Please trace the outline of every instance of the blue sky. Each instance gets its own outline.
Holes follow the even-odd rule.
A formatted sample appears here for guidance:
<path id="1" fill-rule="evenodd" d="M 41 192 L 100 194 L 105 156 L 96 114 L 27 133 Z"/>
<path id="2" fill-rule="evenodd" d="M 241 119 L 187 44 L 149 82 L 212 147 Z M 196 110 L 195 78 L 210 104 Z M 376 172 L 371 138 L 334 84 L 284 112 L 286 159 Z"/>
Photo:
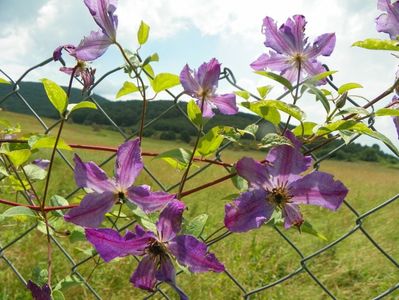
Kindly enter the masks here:
<path id="1" fill-rule="evenodd" d="M 331 57 L 321 60 L 339 72 L 334 76 L 337 85 L 347 82 L 359 82 L 366 88 L 355 92 L 362 96 L 371 98 L 383 91 L 393 82 L 397 66 L 397 59 L 387 52 L 374 52 L 351 47 L 352 42 L 369 37 L 380 38 L 387 38 L 386 34 L 376 33 L 374 20 L 380 13 L 376 7 L 377 0 L 281 0 L 277 1 L 263 0 L 240 1 L 236 0 L 209 0 L 205 1 L 193 0 L 119 0 L 117 14 L 119 18 L 118 38 L 125 48 L 137 48 L 136 32 L 141 19 L 151 26 L 150 40 L 142 50 L 143 54 L 159 53 L 160 61 L 155 67 L 156 72 L 169 72 L 178 74 L 185 64 L 196 67 L 201 63 L 215 57 L 226 66 L 233 70 L 240 84 L 253 91 L 257 86 L 266 85 L 264 79 L 254 75 L 249 67 L 250 63 L 266 50 L 263 45 L 264 38 L 260 32 L 263 17 L 269 15 L 281 23 L 294 14 L 304 14 L 308 22 L 306 31 L 311 40 L 322 33 L 337 32 L 337 46 Z M 0 67 L 16 79 L 27 68 L 51 56 L 53 49 L 59 45 L 68 43 L 77 44 L 84 35 L 97 28 L 82 0 L 37 0 L 33 1 L 19 0 L 0 0 Z M 54 63 L 31 74 L 27 80 L 35 81 L 44 77 L 50 78 L 61 84 L 67 84 L 68 78 L 58 71 L 59 65 Z M 93 63 L 99 75 L 123 62 L 116 48 L 111 48 L 103 57 Z M 96 92 L 112 99 L 126 78 L 122 73 L 112 77 L 99 86 Z M 312 99 L 304 99 L 301 104 L 307 113 L 309 120 L 321 120 L 320 109 Z M 390 118 L 385 118 L 377 123 L 377 127 L 393 140 L 398 141 Z M 221 86 L 224 91 L 232 90 L 226 85 Z M 373 143 L 369 139 L 363 138 L 364 143 Z M 387 99 L 383 104 L 388 103 L 391 99 Z"/>

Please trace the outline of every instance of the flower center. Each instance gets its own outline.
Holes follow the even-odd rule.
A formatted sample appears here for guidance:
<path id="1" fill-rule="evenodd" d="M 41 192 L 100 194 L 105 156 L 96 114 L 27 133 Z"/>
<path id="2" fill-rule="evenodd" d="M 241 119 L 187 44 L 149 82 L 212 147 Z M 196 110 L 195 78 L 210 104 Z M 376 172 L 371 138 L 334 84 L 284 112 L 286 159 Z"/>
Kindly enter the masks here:
<path id="1" fill-rule="evenodd" d="M 292 55 L 291 59 L 291 63 L 294 65 L 295 65 L 298 69 L 300 65 L 301 66 L 306 59 L 306 56 L 304 54 L 300 53 L 296 53 Z"/>
<path id="2" fill-rule="evenodd" d="M 266 199 L 269 203 L 270 203 L 281 208 L 292 198 L 288 191 L 285 187 L 275 187 L 277 188 L 273 188 L 269 193 Z"/>
<path id="3" fill-rule="evenodd" d="M 153 255 L 155 256 L 159 256 L 165 254 L 166 254 L 166 250 L 165 246 L 161 243 L 157 241 L 153 241 L 148 248 L 148 252 Z"/>

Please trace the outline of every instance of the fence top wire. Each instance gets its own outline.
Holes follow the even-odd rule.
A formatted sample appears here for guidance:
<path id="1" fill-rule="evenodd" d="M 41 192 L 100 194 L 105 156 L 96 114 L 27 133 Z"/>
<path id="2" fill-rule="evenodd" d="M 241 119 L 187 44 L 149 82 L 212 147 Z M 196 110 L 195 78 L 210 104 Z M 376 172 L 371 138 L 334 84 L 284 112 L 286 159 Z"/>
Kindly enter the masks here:
<path id="1" fill-rule="evenodd" d="M 286 233 L 276 226 L 273 227 L 275 232 L 297 255 L 297 268 L 285 275 L 251 289 L 237 279 L 233 271 L 227 266 L 225 273 L 227 277 L 244 299 L 250 299 L 254 296 L 261 295 L 265 291 L 304 274 L 319 287 L 321 292 L 328 298 L 337 299 L 332 290 L 328 288 L 319 275 L 312 271 L 311 262 L 321 256 L 346 240 L 350 239 L 352 235 L 359 233 L 363 235 L 378 252 L 398 271 L 399 267 L 398 261 L 378 241 L 365 227 L 364 222 L 384 208 L 390 206 L 395 202 L 398 203 L 399 194 L 362 213 L 359 212 L 345 200 L 344 204 L 354 217 L 353 227 L 339 237 L 309 254 L 304 253 L 297 244 Z M 74 259 L 72 254 L 62 244 L 57 237 L 51 236 L 52 241 L 57 247 L 70 265 L 70 274 L 82 281 L 84 288 L 96 299 L 102 299 L 101 292 L 89 282 L 90 277 L 101 262 L 96 252 L 78 261 Z M 0 99 L 0 105 L 12 96 L 16 96 L 26 107 L 41 125 L 45 134 L 58 125 L 58 120 L 52 124 L 46 123 L 30 104 L 29 100 L 20 91 L 19 84 L 34 70 L 52 62 L 52 57 L 30 68 L 14 81 L 5 71 L 0 69 L 0 73 L 6 76 L 12 83 L 12 91 Z M 16 266 L 14 261 L 9 258 L 6 251 L 16 247 L 40 225 L 36 223 L 6 243 L 0 240 L 0 259 L 6 267 L 10 269 L 21 283 L 21 288 L 26 285 L 29 274 L 22 274 Z M 120 67 L 109 71 L 99 78 L 88 92 L 85 100 L 92 101 L 114 129 L 123 139 L 127 140 L 137 135 L 137 131 L 129 135 L 110 117 L 92 93 L 94 88 L 104 79 L 115 72 L 120 71 L 124 67 Z M 193 178 L 207 169 L 213 164 L 217 163 L 229 171 L 230 164 L 224 162 L 221 158 L 222 153 L 232 142 L 227 142 L 221 146 L 216 155 L 216 160 L 209 161 L 203 160 L 204 164 L 197 170 L 190 175 L 188 179 Z M 182 94 L 175 94 L 167 90 L 168 95 L 172 98 L 173 103 L 165 112 L 154 118 L 145 122 L 145 128 L 157 122 L 171 109 L 176 109 L 188 120 L 186 113 L 178 103 Z M 222 229 L 218 229 L 202 240 L 208 245 L 215 248 L 232 233 Z M 322 162 L 330 157 L 346 144 L 342 143 L 328 153 L 320 157 L 315 156 L 312 149 L 304 149 L 305 153 L 312 153 L 314 160 L 314 168 L 318 168 Z M 169 187 L 157 178 L 157 174 L 145 167 L 145 172 L 163 191 L 169 191 L 179 186 L 179 181 Z M 219 80 L 225 80 L 232 86 L 239 90 L 245 90 L 239 86 L 233 73 L 229 68 L 224 68 Z M 143 299 L 149 299 L 157 296 L 167 299 L 171 299 L 163 283 L 158 283 L 155 291 Z M 377 295 L 369 295 L 375 299 L 381 299 L 393 295 L 399 288 L 399 282 Z M 95 262 L 91 274 L 85 276 L 79 271 L 82 266 Z M 113 223 L 115 228 L 120 232 L 136 223 L 132 222 L 122 223 Z M 61 150 L 57 150 L 58 154 L 68 167 L 73 169 L 72 164 Z M 91 149 L 115 152 L 114 148 L 100 147 L 95 147 Z M 327 82 L 333 89 L 338 90 L 330 77 Z M 113 158 L 115 154 L 112 154 L 100 164 L 105 164 Z M 361 106 L 353 99 L 347 98 L 354 106 Z M 84 148 L 90 150 L 90 146 L 72 145 L 76 148 Z M 370 119 L 368 123 L 369 127 L 373 128 L 374 120 Z M 71 192 L 66 198 L 71 198 L 79 189 Z M 193 193 L 199 190 L 194 188 L 183 196 Z M 279 97 L 279 101 L 288 95 L 288 91 Z M 360 136 L 356 135 L 351 139 L 351 143 Z M 253 98 L 261 100 L 255 95 L 250 94 Z M 26 190 L 23 194 L 29 199 Z M 112 218 L 108 216 L 109 222 L 113 222 Z M 231 177 L 229 172 L 225 177 Z M 373 109 L 373 103 L 369 106 Z M 258 123 L 263 119 L 259 118 Z"/>

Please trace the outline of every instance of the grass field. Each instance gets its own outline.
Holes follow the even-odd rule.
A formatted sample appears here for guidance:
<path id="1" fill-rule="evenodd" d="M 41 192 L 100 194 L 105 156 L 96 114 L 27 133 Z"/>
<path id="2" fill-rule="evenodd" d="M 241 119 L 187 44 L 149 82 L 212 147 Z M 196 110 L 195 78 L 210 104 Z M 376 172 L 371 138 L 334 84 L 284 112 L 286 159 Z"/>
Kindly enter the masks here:
<path id="1" fill-rule="evenodd" d="M 371 299 L 399 282 L 399 270 L 378 251 L 358 230 L 346 240 L 308 262 L 307 266 L 338 299 Z M 228 271 L 249 291 L 279 279 L 300 267 L 300 258 L 290 245 L 271 227 L 265 226 L 260 229 L 242 234 L 233 234 L 210 248 L 225 265 Z M 398 193 L 399 170 L 372 163 L 358 163 L 326 161 L 321 164 L 321 170 L 332 173 L 351 190 L 346 200 L 360 213 L 364 213 Z M 283 231 L 306 256 L 335 240 L 355 227 L 356 216 L 345 206 L 335 213 L 316 207 L 301 207 L 305 217 L 316 228 L 327 237 L 327 241 L 293 230 Z M 129 279 L 137 263 L 131 256 L 98 266 L 88 281 L 104 299 L 141 299 L 147 294 L 130 286 Z M 189 219 L 201 213 L 209 213 L 209 219 L 204 232 L 205 237 L 223 224 L 225 197 L 237 191 L 229 180 L 214 187 L 191 195 L 183 199 L 189 208 L 184 217 Z M 226 274 L 207 273 L 198 275 L 182 274 L 176 280 L 192 299 L 239 299 L 242 292 Z M 394 259 L 399 260 L 399 202 L 395 201 L 364 220 L 364 228 Z M 15 264 L 25 278 L 32 278 L 35 267 L 46 268 L 46 236 L 36 229 L 3 253 Z M 285 282 L 258 294 L 250 299 L 330 299 L 306 273 L 302 273 Z M 104 145 L 117 147 L 123 139 L 115 132 L 104 130 L 94 133 L 91 127 L 71 124 L 67 124 L 62 137 L 69 143 Z M 5 262 L 0 259 L 0 299 L 30 299 L 29 295 Z M 50 194 L 66 195 L 75 188 L 71 171 L 65 168 L 59 156 L 56 161 Z M 146 166 L 168 187 L 179 181 L 182 174 L 163 162 L 145 157 Z M 32 224 L 13 221 L 3 221 L 0 225 L 0 245 L 4 245 Z M 211 166 L 198 176 L 187 182 L 186 189 L 190 189 L 213 179 L 226 175 L 226 170 L 217 166 Z M 0 118 L 19 123 L 31 132 L 43 131 L 32 117 L 0 111 Z M 59 250 L 54 250 L 54 283 L 71 273 L 71 266 Z M 143 151 L 160 152 L 178 147 L 190 147 L 184 143 L 145 139 L 143 145 Z M 85 242 L 70 243 L 68 237 L 59 237 L 61 244 L 66 247 L 76 262 L 88 256 L 80 249 L 90 249 L 89 244 Z M 223 154 L 223 160 L 233 163 L 243 156 L 262 158 L 264 154 L 251 151 L 232 151 L 227 149 Z M 64 290 L 66 299 L 93 299 L 88 290 L 78 286 Z M 95 151 L 78 151 L 84 160 L 100 162 L 111 154 Z M 87 278 L 95 263 L 94 258 L 77 269 Z M 137 183 L 151 184 L 154 189 L 159 189 L 148 174 L 142 172 Z M 108 172 L 112 172 L 113 161 L 103 166 Z M 387 299 L 399 299 L 399 291 L 390 295 Z M 166 286 L 162 286 L 166 292 L 170 290 Z M 2 205 L 0 211 L 8 208 Z M 176 295 L 170 292 L 171 299 Z M 69 225 L 63 228 L 73 229 Z M 42 151 L 42 156 L 49 153 Z"/>

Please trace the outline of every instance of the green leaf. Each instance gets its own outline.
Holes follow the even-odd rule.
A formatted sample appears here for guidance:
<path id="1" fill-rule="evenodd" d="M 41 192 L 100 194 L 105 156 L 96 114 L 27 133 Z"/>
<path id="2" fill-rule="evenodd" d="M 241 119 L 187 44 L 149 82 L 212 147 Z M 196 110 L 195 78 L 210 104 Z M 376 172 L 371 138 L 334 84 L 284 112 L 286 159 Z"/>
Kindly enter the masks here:
<path id="1" fill-rule="evenodd" d="M 262 138 L 261 143 L 259 146 L 259 148 L 269 148 L 282 145 L 287 145 L 292 146 L 292 144 L 290 140 L 284 136 L 274 133 L 269 133 L 264 137 Z"/>
<path id="2" fill-rule="evenodd" d="M 52 295 L 51 293 L 52 300 L 65 300 L 65 298 L 63 294 L 60 290 L 53 290 Z"/>
<path id="3" fill-rule="evenodd" d="M 255 124 L 251 124 L 244 128 L 243 130 L 239 129 L 236 130 L 242 135 L 247 134 L 251 135 L 255 140 L 256 138 L 256 134 L 259 128 L 259 126 Z"/>
<path id="4" fill-rule="evenodd" d="M 327 241 L 329 240 L 322 234 L 315 229 L 309 222 L 305 220 L 300 227 L 300 232 L 306 233 L 317 237 L 322 240 Z"/>
<path id="5" fill-rule="evenodd" d="M 252 107 L 256 106 L 257 108 L 258 109 L 262 111 L 262 109 L 265 110 L 265 108 L 272 108 L 277 109 L 290 115 L 301 122 L 304 119 L 305 115 L 303 111 L 298 107 L 296 105 L 290 104 L 277 100 L 263 100 L 261 101 L 255 102 L 252 106 Z"/>
<path id="6" fill-rule="evenodd" d="M 118 92 L 116 96 L 116 100 L 117 99 L 125 95 L 139 91 L 139 89 L 135 84 L 131 82 L 125 81 L 122 87 Z"/>
<path id="7" fill-rule="evenodd" d="M 177 148 L 179 149 L 173 149 L 162 153 L 153 158 L 156 159 L 162 159 L 173 167 L 178 169 L 181 170 L 185 169 L 190 160 L 191 156 L 191 152 L 182 148 Z"/>
<path id="8" fill-rule="evenodd" d="M 322 125 L 317 131 L 316 134 L 318 135 L 322 135 L 333 132 L 333 131 L 342 130 L 348 130 L 353 128 L 358 122 L 353 120 L 340 120 L 327 124 Z"/>
<path id="9" fill-rule="evenodd" d="M 76 104 L 70 104 L 67 106 L 68 116 L 73 112 L 77 110 L 86 108 L 89 109 L 97 109 L 97 107 L 93 102 L 89 101 L 82 101 Z"/>
<path id="10" fill-rule="evenodd" d="M 0 84 L 7 84 L 9 85 L 12 84 L 8 81 L 2 78 L 0 78 Z"/>
<path id="11" fill-rule="evenodd" d="M 340 111 L 337 115 L 352 114 L 364 115 L 368 115 L 370 113 L 367 110 L 367 109 L 360 107 L 349 107 L 351 108 L 346 108 Z"/>
<path id="12" fill-rule="evenodd" d="M 140 45 L 142 45 L 146 43 L 148 39 L 149 35 L 150 28 L 147 24 L 142 21 L 141 21 L 139 29 L 137 34 L 137 38 Z"/>
<path id="13" fill-rule="evenodd" d="M 330 106 L 328 100 L 323 92 L 314 86 L 310 84 L 303 84 L 309 88 L 309 93 L 314 94 L 316 98 L 316 101 L 321 101 L 321 102 L 325 109 L 328 114 L 330 111 Z"/>
<path id="14" fill-rule="evenodd" d="M 220 133 L 223 132 L 223 126 L 217 126 L 208 131 L 204 136 L 200 138 L 198 146 L 195 154 L 204 157 L 208 156 L 217 151 L 224 139 L 224 136 Z"/>
<path id="15" fill-rule="evenodd" d="M 399 116 L 399 109 L 382 108 L 375 112 L 375 116 Z"/>
<path id="16" fill-rule="evenodd" d="M 65 291 L 70 288 L 75 286 L 80 285 L 83 283 L 77 276 L 72 275 L 68 275 L 60 281 L 58 282 L 54 288 L 53 293 L 54 295 L 54 291 Z"/>
<path id="17" fill-rule="evenodd" d="M 5 218 L 12 218 L 19 221 L 25 221 L 29 218 L 35 218 L 37 217 L 35 213 L 30 209 L 26 207 L 20 206 L 16 206 L 18 207 L 13 207 L 6 210 L 1 216 Z"/>
<path id="18" fill-rule="evenodd" d="M 155 77 L 155 74 L 153 70 L 153 69 L 150 64 L 148 64 L 143 67 L 143 68 L 149 80 L 153 80 L 151 79 Z"/>
<path id="19" fill-rule="evenodd" d="M 10 159 L 14 166 L 18 168 L 20 166 L 26 162 L 30 157 L 31 155 L 31 151 L 28 149 L 23 149 L 19 150 L 16 150 L 8 152 L 5 153 L 9 159 Z"/>
<path id="20" fill-rule="evenodd" d="M 273 86 L 268 85 L 266 86 L 257 87 L 258 92 L 261 98 L 263 99 L 268 95 L 271 90 L 272 90 Z"/>
<path id="21" fill-rule="evenodd" d="M 206 214 L 202 214 L 197 216 L 188 222 L 188 224 L 185 224 L 182 231 L 182 234 L 191 235 L 197 237 L 199 237 L 202 233 L 208 219 L 208 215 Z"/>
<path id="22" fill-rule="evenodd" d="M 363 88 L 363 86 L 357 83 L 347 83 L 342 85 L 341 85 L 338 90 L 338 93 L 341 94 L 342 94 L 350 90 L 358 88 Z"/>
<path id="23" fill-rule="evenodd" d="M 235 91 L 234 94 L 243 98 L 246 100 L 248 100 L 250 97 L 250 93 L 247 91 L 243 91 L 239 90 L 241 91 Z"/>
<path id="24" fill-rule="evenodd" d="M 240 192 L 244 192 L 248 190 L 248 181 L 246 180 L 242 177 L 238 175 L 235 176 L 231 178 L 233 184 Z M 236 172 L 235 168 L 232 168 L 231 172 Z"/>
<path id="25" fill-rule="evenodd" d="M 197 105 L 194 100 L 191 100 L 187 105 L 187 114 L 191 122 L 198 127 L 202 125 L 203 120 L 201 111 L 199 107 Z"/>
<path id="26" fill-rule="evenodd" d="M 68 104 L 67 95 L 63 89 L 54 82 L 48 79 L 41 79 L 48 98 L 50 101 L 60 114 L 60 116 L 63 116 Z"/>
<path id="27" fill-rule="evenodd" d="M 292 131 L 296 136 L 310 136 L 314 134 L 313 130 L 317 124 L 318 123 L 310 122 L 303 122 L 302 125 L 303 126 L 299 125 Z"/>
<path id="28" fill-rule="evenodd" d="M 240 104 L 244 107 L 245 107 L 258 115 L 264 119 L 276 125 L 280 123 L 281 121 L 280 115 L 277 109 L 273 107 L 269 106 L 262 105 L 262 103 L 258 102 L 244 102 Z"/>
<path id="29" fill-rule="evenodd" d="M 164 90 L 171 88 L 180 84 L 180 79 L 177 75 L 169 73 L 159 73 L 154 79 L 151 83 L 154 92 L 158 93 Z"/>
<path id="30" fill-rule="evenodd" d="M 33 181 L 45 179 L 47 175 L 47 171 L 43 169 L 36 165 L 30 164 L 23 166 L 23 168 L 24 170 L 29 179 Z"/>
<path id="31" fill-rule="evenodd" d="M 49 136 L 43 136 L 39 137 L 35 136 L 34 137 L 30 143 L 32 149 L 48 148 L 53 149 L 55 144 L 56 138 L 57 137 Z M 60 138 L 57 144 L 57 149 L 72 151 L 72 148 L 61 138 Z"/>
<path id="32" fill-rule="evenodd" d="M 76 229 L 72 230 L 69 236 L 69 240 L 72 244 L 73 243 L 81 241 L 85 241 L 87 240 L 85 234 L 84 230 L 85 229 L 76 227 Z"/>
<path id="33" fill-rule="evenodd" d="M 65 206 L 69 205 L 69 203 L 66 199 L 61 196 L 57 195 L 55 195 L 51 197 L 50 202 L 52 206 Z M 53 215 L 54 215 L 58 217 L 63 217 L 64 215 L 63 211 L 61 210 L 54 210 L 56 211 L 52 211 Z"/>
<path id="34" fill-rule="evenodd" d="M 367 39 L 362 41 L 358 41 L 352 44 L 352 46 L 355 46 L 372 50 L 382 50 L 395 51 L 399 51 L 399 42 L 396 40 L 389 40 L 371 39 Z"/>
<path id="35" fill-rule="evenodd" d="M 288 80 L 282 76 L 279 75 L 271 72 L 263 71 L 256 71 L 255 73 L 269 78 L 281 84 L 289 90 L 292 91 L 293 89 L 293 87 L 289 80 Z"/>
<path id="36" fill-rule="evenodd" d="M 141 225 L 150 230 L 154 232 L 157 232 L 157 229 L 155 224 L 143 210 L 137 206 L 136 205 L 134 209 L 132 209 L 133 214 L 135 215 L 137 220 Z"/>
<path id="37" fill-rule="evenodd" d="M 327 78 L 328 77 L 333 74 L 337 73 L 337 71 L 327 71 L 320 73 L 306 80 L 312 83 L 316 83 L 323 79 Z"/>

